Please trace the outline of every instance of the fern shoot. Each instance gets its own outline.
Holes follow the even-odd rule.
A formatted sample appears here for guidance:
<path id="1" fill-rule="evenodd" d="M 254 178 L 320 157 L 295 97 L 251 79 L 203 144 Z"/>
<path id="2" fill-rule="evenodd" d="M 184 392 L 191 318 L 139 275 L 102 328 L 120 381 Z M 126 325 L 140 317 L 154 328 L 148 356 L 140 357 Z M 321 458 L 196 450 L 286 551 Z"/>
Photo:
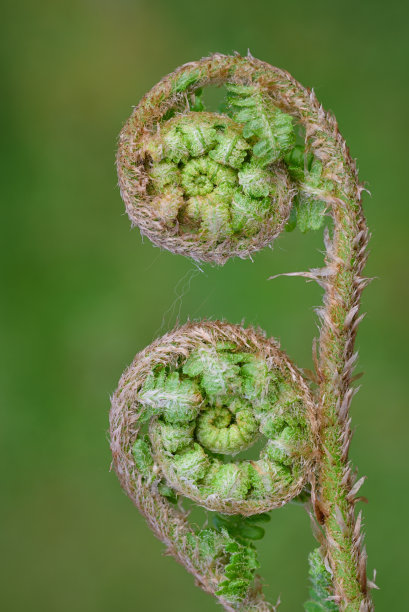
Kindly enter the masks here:
<path id="1" fill-rule="evenodd" d="M 354 341 L 362 317 L 359 313 L 361 293 L 370 280 L 363 276 L 368 233 L 361 203 L 362 185 L 334 117 L 324 111 L 314 95 L 286 72 L 249 56 L 217 54 L 183 66 L 161 80 L 137 105 L 120 134 L 117 163 L 120 191 L 130 220 L 155 245 L 197 260 L 223 265 L 230 257 L 250 257 L 252 253 L 272 243 L 284 230 L 317 231 L 324 227 L 325 261 L 321 268 L 290 274 L 316 281 L 324 291 L 314 377 L 312 383 L 278 346 L 260 332 L 216 321 L 191 322 L 164 335 L 138 354 L 123 375 L 111 401 L 110 430 L 113 464 L 121 484 L 168 552 L 194 576 L 197 584 L 215 597 L 226 610 L 276 610 L 276 606 L 266 601 L 258 574 L 257 541 L 263 537 L 272 511 L 292 501 L 304 506 L 312 516 L 320 546 L 309 557 L 311 589 L 305 608 L 308 612 L 371 612 L 373 607 L 366 571 L 366 554 L 362 547 L 361 515 L 355 516 L 356 495 L 363 479 L 357 480 L 348 458 L 351 435 L 349 409 L 353 393 Z M 219 113 L 205 108 L 203 89 L 213 85 L 225 87 L 226 98 Z M 208 519 L 203 526 L 190 524 L 182 503 L 188 499 L 205 509 Z"/>

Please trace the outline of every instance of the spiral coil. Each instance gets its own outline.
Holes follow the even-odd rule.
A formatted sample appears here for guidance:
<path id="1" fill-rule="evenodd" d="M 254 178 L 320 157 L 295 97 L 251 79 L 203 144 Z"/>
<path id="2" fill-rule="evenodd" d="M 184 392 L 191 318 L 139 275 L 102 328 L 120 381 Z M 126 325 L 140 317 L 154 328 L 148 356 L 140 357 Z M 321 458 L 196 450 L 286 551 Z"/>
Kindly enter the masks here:
<path id="1" fill-rule="evenodd" d="M 198 260 L 222 263 L 232 256 L 245 257 L 269 244 L 281 233 L 288 222 L 294 197 L 314 202 L 322 187 L 320 163 L 316 161 L 312 172 L 302 147 L 296 145 L 295 123 L 290 114 L 281 111 L 245 65 L 238 63 L 228 76 L 221 66 L 215 75 L 206 74 L 205 66 L 200 70 L 186 66 L 182 75 L 170 75 L 157 84 L 138 105 L 121 132 L 117 160 L 118 175 L 121 192 L 130 220 L 156 245 Z M 191 100 L 203 86 L 226 84 L 229 115 L 195 110 Z M 321 204 L 314 222 L 320 225 L 326 207 Z"/>
<path id="2" fill-rule="evenodd" d="M 300 373 L 273 341 L 267 339 L 253 330 L 218 322 L 203 322 L 183 326 L 158 340 L 136 357 L 132 365 L 125 374 L 114 397 L 115 406 L 131 406 L 136 429 L 124 443 L 133 454 L 135 469 L 156 486 L 160 481 L 177 494 L 186 496 L 209 510 L 230 514 L 250 515 L 264 512 L 283 505 L 301 492 L 311 474 L 314 456 L 316 428 L 313 403 L 307 386 Z M 234 456 L 263 438 L 265 445 L 258 459 L 234 461 Z M 150 421 L 148 438 L 139 435 L 146 421 Z"/>

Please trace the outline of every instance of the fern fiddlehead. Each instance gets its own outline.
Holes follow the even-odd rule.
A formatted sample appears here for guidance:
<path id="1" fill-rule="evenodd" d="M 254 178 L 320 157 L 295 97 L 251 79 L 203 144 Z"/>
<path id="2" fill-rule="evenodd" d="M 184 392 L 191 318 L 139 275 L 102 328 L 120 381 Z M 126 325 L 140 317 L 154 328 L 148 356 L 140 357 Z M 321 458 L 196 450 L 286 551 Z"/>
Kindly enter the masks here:
<path id="1" fill-rule="evenodd" d="M 244 105 L 241 111 L 231 113 L 232 117 L 201 111 L 178 112 L 187 103 L 185 91 L 189 79 L 173 83 L 165 79 L 145 97 L 122 131 L 117 162 L 121 191 L 130 218 L 155 244 L 200 260 L 222 263 L 233 255 L 244 257 L 270 243 L 282 230 L 288 219 L 295 190 L 291 188 L 290 179 L 282 160 L 285 154 L 290 152 L 295 140 L 292 118 L 261 98 L 253 87 L 229 85 L 231 108 Z M 220 80 L 197 75 L 196 81 L 216 82 Z M 245 111 L 250 117 L 243 130 L 242 116 Z M 269 130 L 264 140 L 257 137 L 265 127 Z"/>
<path id="2" fill-rule="evenodd" d="M 253 578 L 257 563 L 254 547 L 240 534 L 251 533 L 251 524 L 234 523 L 236 515 L 250 518 L 285 503 L 300 492 L 308 480 L 312 486 L 311 502 L 319 525 L 321 547 L 310 560 L 314 594 L 306 609 L 372 610 L 366 571 L 366 554 L 361 550 L 360 515 L 355 519 L 354 506 L 360 481 L 354 482 L 347 455 L 351 436 L 348 410 L 352 395 L 351 372 L 356 356 L 353 349 L 358 323 L 359 298 L 368 280 L 362 277 L 368 235 L 360 202 L 361 190 L 355 167 L 333 117 L 324 112 L 313 94 L 283 71 L 250 57 L 216 55 L 184 66 L 162 80 L 142 100 L 121 132 L 117 161 L 120 189 L 130 219 L 157 245 L 197 259 L 222 263 L 230 256 L 244 257 L 270 243 L 284 229 L 319 229 L 328 211 L 334 222 L 333 234 L 325 233 L 326 259 L 324 268 L 302 274 L 317 281 L 325 290 L 317 363 L 318 388 L 312 404 L 310 390 L 282 352 L 271 360 L 270 348 L 249 332 L 210 323 L 176 329 L 169 346 L 166 336 L 140 354 L 124 376 L 112 401 L 111 436 L 114 464 L 122 484 L 172 554 L 194 575 L 202 588 L 216 595 L 227 609 L 271 609 Z M 179 495 L 220 514 L 214 528 L 195 533 L 188 527 L 184 513 L 171 505 Z M 226 84 L 228 111 L 222 114 L 205 112 L 201 97 L 203 86 Z M 260 435 L 267 441 L 257 460 L 228 461 L 226 457 L 243 451 Z M 144 421 L 150 422 L 148 436 L 135 439 Z M 304 129 L 304 145 L 296 144 L 295 127 Z M 265 380 L 256 394 L 254 384 Z"/>
<path id="3" fill-rule="evenodd" d="M 238 539 L 232 522 L 226 521 L 227 515 L 253 516 L 281 506 L 300 493 L 310 479 L 316 454 L 317 428 L 314 405 L 307 384 L 295 367 L 275 343 L 252 330 L 217 322 L 202 322 L 183 326 L 159 339 L 137 356 L 122 378 L 113 399 L 111 418 L 112 447 L 119 476 L 125 488 L 150 521 L 155 521 L 155 530 L 177 556 L 197 577 L 198 572 L 189 556 L 193 547 L 201 559 L 201 550 L 210 546 L 217 550 L 211 564 L 218 562 L 226 575 L 218 579 L 210 575 L 213 592 L 229 605 L 253 601 L 250 586 L 256 564 L 255 550 L 243 542 L 249 534 L 257 537 L 257 528 L 240 530 Z M 191 499 L 208 510 L 219 513 L 219 531 L 206 529 L 196 533 L 183 522 L 183 516 L 170 505 L 179 496 Z M 262 439 L 265 445 L 257 459 L 236 459 L 235 455 Z M 179 543 L 171 541 L 176 525 Z M 245 572 L 242 576 L 236 573 L 240 567 Z M 150 515 L 153 502 L 155 506 L 154 516 Z M 148 422 L 148 433 L 143 432 Z"/>

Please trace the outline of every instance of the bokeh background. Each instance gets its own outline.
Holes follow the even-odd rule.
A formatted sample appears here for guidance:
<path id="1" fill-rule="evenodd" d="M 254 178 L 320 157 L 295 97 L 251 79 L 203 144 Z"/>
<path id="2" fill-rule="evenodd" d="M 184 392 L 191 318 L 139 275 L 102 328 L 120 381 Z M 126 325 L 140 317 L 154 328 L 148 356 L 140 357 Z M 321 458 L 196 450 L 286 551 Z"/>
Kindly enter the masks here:
<path id="1" fill-rule="evenodd" d="M 409 5 L 403 2 L 294 0 L 290 3 L 269 0 L 193 2 L 189 0 L 19 0 L 2 8 L 2 163 L 2 271 L 3 281 L 1 415 L 1 542 L 0 599 L 3 611 L 154 612 L 211 611 L 217 604 L 193 585 L 193 579 L 163 551 L 109 470 L 110 455 L 107 437 L 109 398 L 123 369 L 138 351 L 178 322 L 205 317 L 255 324 L 281 339 L 282 346 L 300 366 L 311 367 L 311 341 L 317 330 L 314 309 L 321 302 L 321 289 L 296 278 L 266 279 L 273 274 L 321 265 L 322 235 L 286 234 L 251 261 L 231 261 L 222 268 L 197 267 L 190 261 L 157 249 L 130 227 L 118 192 L 114 163 L 117 133 L 141 96 L 165 74 L 184 62 L 215 52 L 247 52 L 288 70 L 305 85 L 313 87 L 325 107 L 333 110 L 373 197 L 365 196 L 365 208 L 373 235 L 367 274 L 377 278 L 364 293 L 363 310 L 368 312 L 359 332 L 360 369 L 366 373 L 351 412 L 356 430 L 350 456 L 367 480 L 362 492 L 371 502 L 364 507 L 370 575 L 376 567 L 380 590 L 374 594 L 378 610 L 408 610 L 408 394 L 407 259 L 409 210 L 407 200 Z M 307 593 L 307 555 L 314 545 L 307 516 L 300 507 L 291 506 L 275 512 L 260 551 L 268 595 L 274 600 L 281 595 L 283 612 L 300 610 Z"/>

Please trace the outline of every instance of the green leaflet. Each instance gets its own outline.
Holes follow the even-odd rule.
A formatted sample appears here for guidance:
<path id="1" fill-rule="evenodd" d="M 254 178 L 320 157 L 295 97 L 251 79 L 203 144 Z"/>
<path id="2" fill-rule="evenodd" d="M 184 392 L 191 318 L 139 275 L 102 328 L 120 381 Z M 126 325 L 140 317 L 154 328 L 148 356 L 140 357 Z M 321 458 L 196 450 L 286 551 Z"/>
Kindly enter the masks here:
<path id="1" fill-rule="evenodd" d="M 191 377 L 201 376 L 201 380 L 200 384 L 206 394 L 210 399 L 214 399 L 226 393 L 230 385 L 236 388 L 240 381 L 238 376 L 240 369 L 235 363 L 236 359 L 240 360 L 240 356 L 235 359 L 234 353 L 224 353 L 223 351 L 211 350 L 204 348 L 193 352 L 183 366 L 183 373 Z"/>
<path id="2" fill-rule="evenodd" d="M 259 566 L 257 558 L 257 552 L 251 541 L 261 539 L 265 533 L 264 529 L 256 523 L 266 523 L 270 521 L 270 516 L 267 512 L 247 517 L 239 515 L 225 515 L 218 513 L 213 513 L 212 519 L 215 529 L 222 534 L 228 534 L 231 539 L 225 550 L 231 554 L 225 568 L 225 579 L 220 584 L 217 593 L 232 603 L 240 602 L 246 597 L 249 587 L 254 577 L 254 572 Z"/>
<path id="3" fill-rule="evenodd" d="M 213 349 L 206 348 L 194 350 L 183 367 L 183 373 L 191 377 L 201 376 L 201 386 L 210 399 L 225 393 L 227 388 L 238 391 L 242 390 L 245 396 L 252 400 L 258 398 L 273 377 L 269 371 L 264 361 L 249 353 L 232 353 L 229 346 L 221 345 Z"/>
<path id="4" fill-rule="evenodd" d="M 249 588 L 253 580 L 255 571 L 259 566 L 257 555 L 255 548 L 250 545 L 244 546 L 233 539 L 225 548 L 226 552 L 230 554 L 229 561 L 225 567 L 224 573 L 226 579 L 219 583 L 219 587 L 215 594 L 223 597 L 228 601 L 232 603 L 240 603 L 246 596 Z"/>
<path id="5" fill-rule="evenodd" d="M 169 186 L 174 186 L 178 187 L 181 182 L 181 178 L 180 173 L 176 165 L 172 163 L 168 162 L 160 162 L 150 170 L 149 177 L 152 183 L 152 187 L 156 190 L 162 190 Z"/>
<path id="6" fill-rule="evenodd" d="M 276 375 L 268 369 L 266 362 L 252 355 L 241 368 L 241 375 L 243 378 L 243 393 L 248 400 L 257 402 L 256 403 L 265 399 L 266 390 L 270 388 L 270 383 L 273 388 L 278 376 Z"/>
<path id="7" fill-rule="evenodd" d="M 251 486 L 251 482 L 249 476 L 249 465 L 247 462 L 229 463 L 223 463 L 218 460 L 214 460 L 211 464 L 210 469 L 203 483 L 202 489 L 208 494 L 213 493 L 232 500 L 239 500 L 244 499 L 247 495 Z"/>
<path id="8" fill-rule="evenodd" d="M 309 554 L 309 574 L 311 586 L 309 593 L 311 598 L 304 605 L 305 612 L 338 612 L 338 607 L 332 600 L 328 600 L 328 597 L 332 594 L 331 587 L 332 584 L 331 577 L 323 562 L 319 547 Z"/>
<path id="9" fill-rule="evenodd" d="M 212 159 L 220 164 L 229 166 L 234 169 L 238 170 L 242 167 L 243 163 L 246 158 L 251 147 L 247 141 L 241 136 L 240 130 L 234 129 L 227 127 L 223 132 L 219 132 L 216 146 L 209 154 Z"/>
<path id="10" fill-rule="evenodd" d="M 174 468 L 180 478 L 195 481 L 200 480 L 204 478 L 210 466 L 210 461 L 207 455 L 199 443 L 194 442 L 191 446 L 183 449 L 173 456 L 173 460 Z"/>
<path id="11" fill-rule="evenodd" d="M 256 550 L 252 545 L 243 544 L 233 539 L 225 528 L 218 530 L 207 528 L 193 534 L 189 534 L 187 538 L 188 543 L 204 562 L 222 564 L 224 576 L 216 593 L 232 604 L 239 604 L 246 596 L 254 577 L 255 570 L 259 567 Z"/>
<path id="12" fill-rule="evenodd" d="M 154 477 L 152 469 L 154 463 L 151 451 L 151 445 L 148 436 L 145 436 L 142 440 L 142 437 L 135 442 L 132 448 L 132 452 L 136 467 L 140 472 L 144 479 L 149 480 Z M 167 498 L 170 503 L 177 503 L 177 497 L 174 491 L 169 486 L 162 482 L 158 482 L 158 492 L 162 495 Z"/>
<path id="13" fill-rule="evenodd" d="M 198 552 L 199 556 L 206 562 L 211 562 L 222 556 L 225 550 L 225 547 L 231 540 L 226 532 L 219 532 L 211 528 L 207 528 L 201 530 L 194 534 L 187 534 L 187 540 L 189 545 Z"/>
<path id="14" fill-rule="evenodd" d="M 301 182 L 305 181 L 305 170 L 309 168 L 312 162 L 313 156 L 310 152 L 306 157 L 305 152 L 305 148 L 301 145 L 296 145 L 284 156 L 284 160 L 288 168 L 289 173 L 291 177 L 294 181 Z"/>
<path id="15" fill-rule="evenodd" d="M 325 219 L 326 204 L 324 202 L 305 198 L 299 196 L 294 204 L 297 217 L 296 223 L 299 230 L 304 233 L 310 230 L 317 230 L 321 228 Z"/>
<path id="16" fill-rule="evenodd" d="M 134 458 L 135 464 L 137 468 L 145 478 L 149 478 L 152 473 L 153 459 L 151 453 L 151 446 L 148 438 L 146 435 L 145 439 L 137 439 L 132 448 L 132 453 Z"/>
<path id="17" fill-rule="evenodd" d="M 163 446 L 165 450 L 174 453 L 190 445 L 192 441 L 195 427 L 195 422 L 178 424 L 179 423 L 167 423 L 160 418 L 158 421 L 158 426 Z"/>
<path id="18" fill-rule="evenodd" d="M 181 380 L 179 373 L 176 371 L 168 374 L 163 367 L 157 374 L 153 374 L 148 377 L 138 397 L 139 401 L 144 407 L 141 417 L 142 422 L 156 415 L 163 415 L 166 421 L 173 423 L 186 423 L 194 419 L 198 413 L 200 408 L 201 396 L 196 383 L 190 380 Z"/>
<path id="19" fill-rule="evenodd" d="M 316 230 L 322 228 L 326 207 L 325 203 L 315 198 L 312 192 L 321 190 L 329 186 L 322 181 L 322 164 L 310 152 L 306 157 L 304 147 L 295 144 L 295 135 L 292 117 L 276 108 L 257 87 L 228 84 L 227 88 L 229 93 L 228 100 L 230 104 L 232 117 L 239 123 L 244 123 L 243 134 L 245 138 L 257 137 L 257 141 L 253 146 L 253 151 L 256 161 L 244 168 L 239 175 L 239 181 L 241 185 L 248 189 L 251 195 L 263 196 L 268 194 L 268 182 L 264 176 L 262 168 L 283 158 L 287 165 L 290 176 L 298 184 L 299 192 L 295 199 L 290 219 L 286 227 L 287 231 L 291 231 L 297 226 L 303 234 L 309 230 Z"/>
<path id="20" fill-rule="evenodd" d="M 317 230 L 321 228 L 325 219 L 325 213 L 327 206 L 324 202 L 314 197 L 314 191 L 319 192 L 324 190 L 329 191 L 333 188 L 330 181 L 323 180 L 322 175 L 322 163 L 311 153 L 306 154 L 304 146 L 297 145 L 284 156 L 284 160 L 287 165 L 290 176 L 298 186 L 299 191 L 293 202 L 293 207 L 286 228 L 287 231 L 292 231 L 297 227 L 303 233 L 312 230 Z"/>
<path id="21" fill-rule="evenodd" d="M 281 159 L 295 145 L 295 135 L 292 117 L 274 106 L 265 94 L 257 86 L 244 86 L 228 83 L 226 87 L 229 94 L 228 99 L 233 119 L 239 123 L 244 123 L 243 134 L 245 139 L 253 137 L 257 139 L 253 147 L 253 153 L 261 166 L 266 166 Z"/>

